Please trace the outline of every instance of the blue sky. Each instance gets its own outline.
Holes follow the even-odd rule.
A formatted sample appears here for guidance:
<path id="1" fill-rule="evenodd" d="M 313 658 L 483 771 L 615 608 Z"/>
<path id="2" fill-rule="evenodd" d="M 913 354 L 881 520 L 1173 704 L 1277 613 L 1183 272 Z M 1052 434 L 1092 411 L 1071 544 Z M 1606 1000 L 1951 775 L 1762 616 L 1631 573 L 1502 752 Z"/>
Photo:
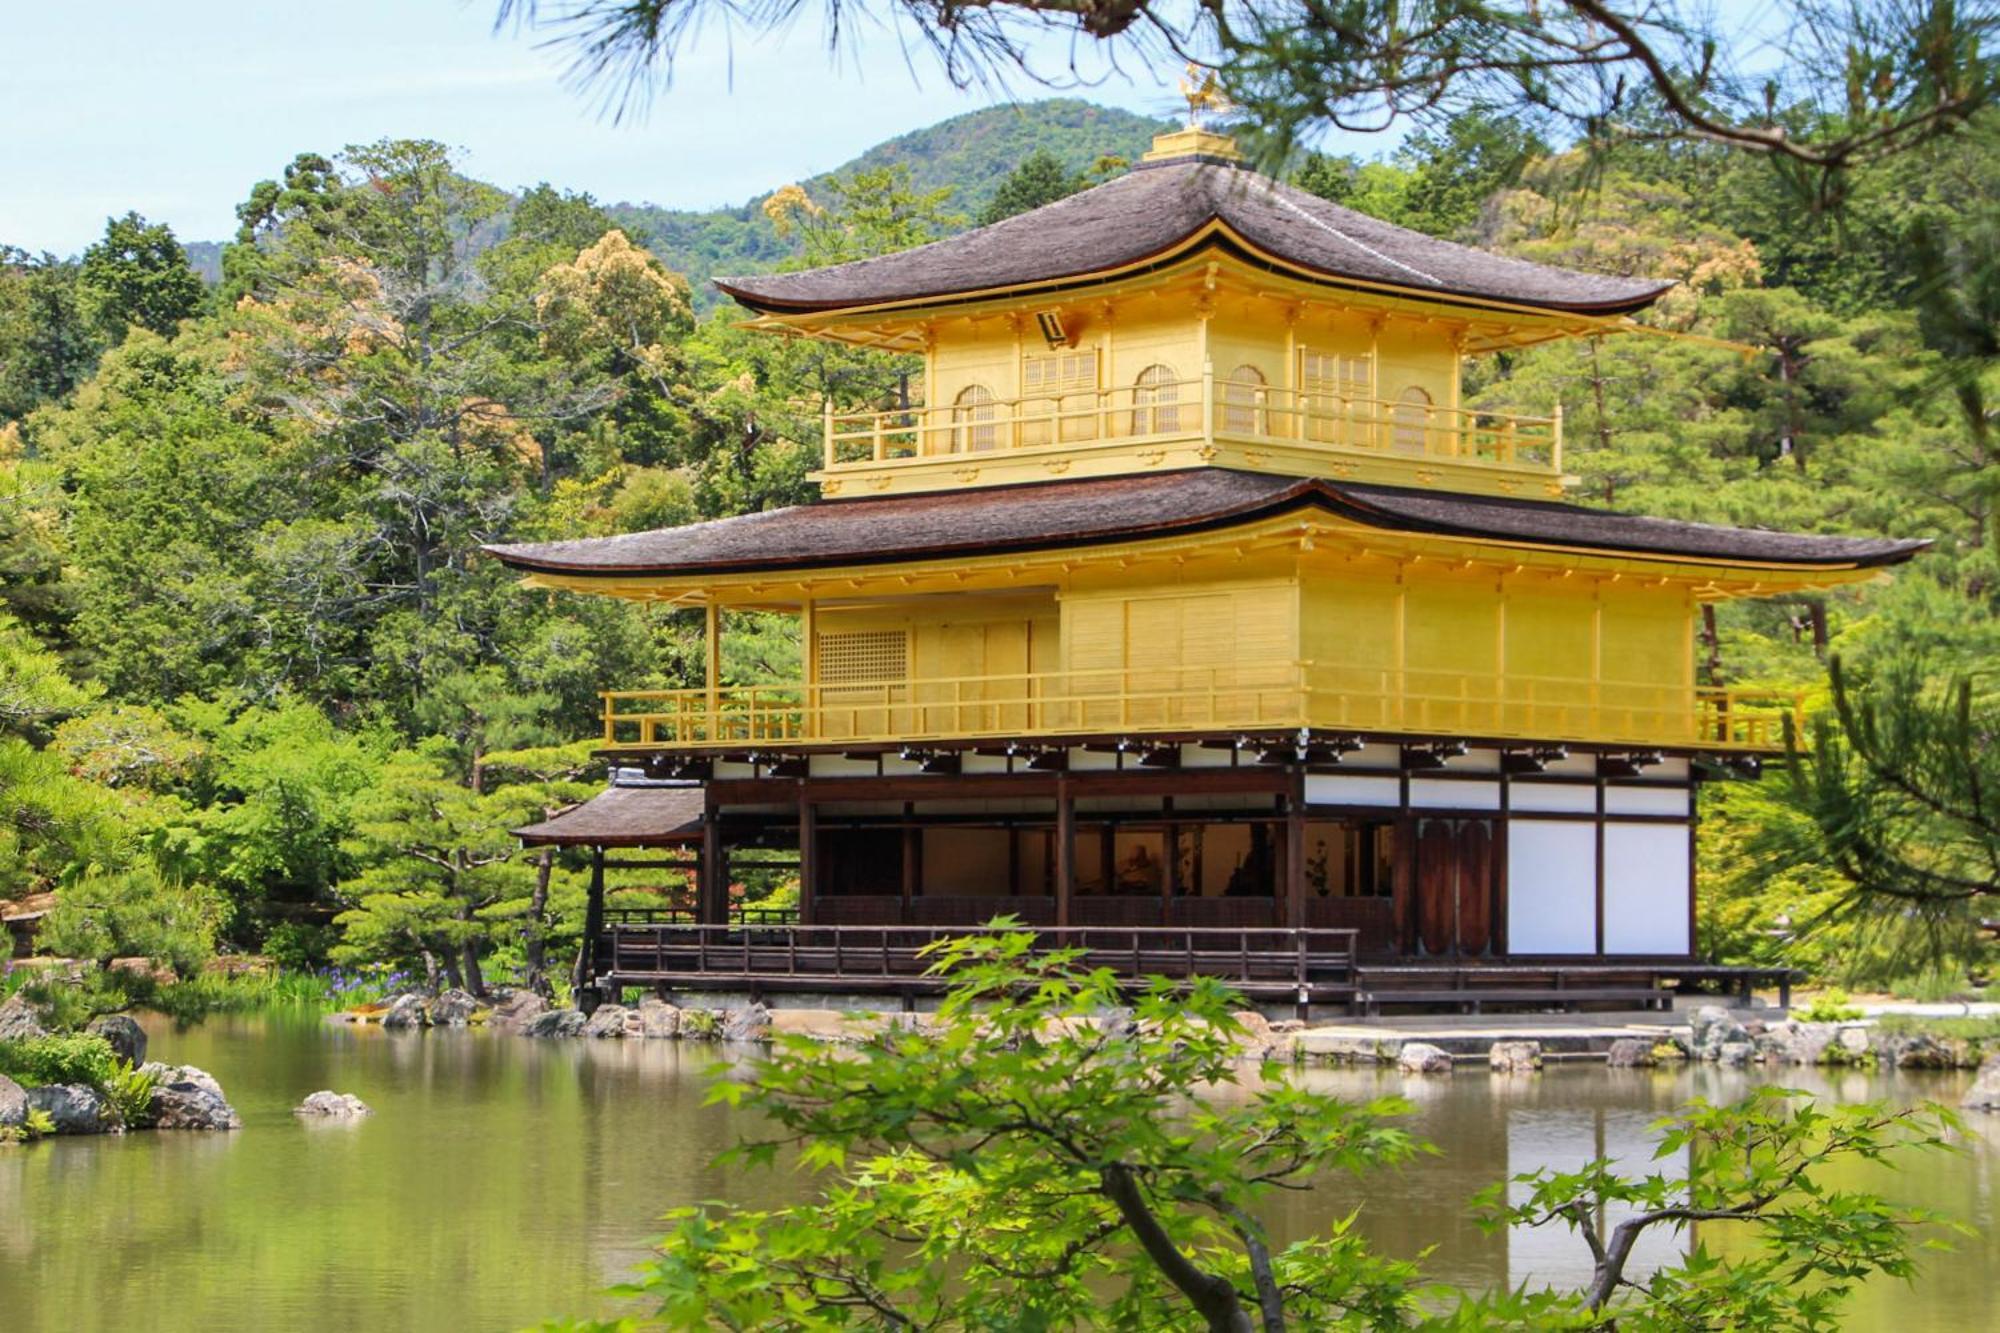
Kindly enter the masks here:
<path id="1" fill-rule="evenodd" d="M 740 202 L 757 192 L 837 165 L 878 140 L 1005 98 L 996 92 L 960 92 L 920 60 L 914 79 L 893 33 L 870 33 L 835 67 L 816 28 L 758 41 L 716 30 L 705 34 L 644 118 L 618 126 L 559 80 L 563 57 L 537 48 L 533 35 L 492 33 L 492 0 L 341 0 L 329 5 L 184 0 L 169 4 L 120 0 L 98 5 L 10 0 L 0 11 L 0 243 L 71 255 L 100 235 L 105 217 L 132 209 L 170 224 L 184 240 L 223 240 L 234 230 L 233 208 L 256 180 L 276 175 L 293 154 L 392 136 L 432 137 L 462 148 L 470 173 L 510 188 L 545 180 L 600 197 L 694 207 Z M 1111 78 L 1080 94 L 1102 103 L 1163 116 L 1179 105 L 1171 72 Z"/>

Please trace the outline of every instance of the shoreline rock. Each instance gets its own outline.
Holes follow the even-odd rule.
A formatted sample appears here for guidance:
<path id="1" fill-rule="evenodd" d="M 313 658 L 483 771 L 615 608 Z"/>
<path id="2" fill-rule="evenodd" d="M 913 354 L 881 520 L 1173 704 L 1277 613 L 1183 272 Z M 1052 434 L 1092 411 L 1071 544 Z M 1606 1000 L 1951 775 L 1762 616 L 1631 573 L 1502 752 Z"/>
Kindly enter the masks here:
<path id="1" fill-rule="evenodd" d="M 237 1130 L 242 1127 L 241 1118 L 227 1101 L 219 1084 L 212 1076 L 196 1067 L 149 1063 L 141 1067 L 159 1080 L 151 1105 L 152 1128 L 166 1130 L 219 1131 Z"/>
<path id="2" fill-rule="evenodd" d="M 308 1095 L 293 1111 L 294 1116 L 311 1119 L 344 1120 L 360 1119 L 374 1113 L 358 1096 L 322 1090 Z"/>
<path id="3" fill-rule="evenodd" d="M 79 1135 L 123 1133 L 126 1126 L 116 1109 L 92 1087 L 80 1084 L 52 1084 L 25 1089 L 27 1108 L 45 1113 L 53 1123 L 57 1134 Z"/>
<path id="4" fill-rule="evenodd" d="M 14 1128 L 24 1124 L 29 1106 L 25 1089 L 4 1074 L 0 1074 L 0 1129 Z"/>
<path id="5" fill-rule="evenodd" d="M 1402 1073 L 1422 1075 L 1448 1074 L 1452 1072 L 1454 1063 L 1450 1054 L 1434 1044 L 1413 1041 L 1404 1043 L 1397 1054 L 1397 1064 Z"/>
<path id="6" fill-rule="evenodd" d="M 135 1068 L 145 1064 L 148 1044 L 147 1035 L 142 1027 L 127 1014 L 115 1013 L 100 1016 L 91 1020 L 85 1029 L 87 1033 L 102 1037 L 108 1042 L 117 1057 Z"/>

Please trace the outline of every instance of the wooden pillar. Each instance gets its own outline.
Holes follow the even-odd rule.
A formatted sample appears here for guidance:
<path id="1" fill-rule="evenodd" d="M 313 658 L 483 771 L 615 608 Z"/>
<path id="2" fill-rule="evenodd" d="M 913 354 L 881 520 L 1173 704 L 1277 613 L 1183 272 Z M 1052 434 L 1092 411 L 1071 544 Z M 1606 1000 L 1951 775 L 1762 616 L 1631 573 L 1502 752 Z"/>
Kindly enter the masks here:
<path id="1" fill-rule="evenodd" d="M 801 785 L 798 809 L 799 904 L 799 919 L 801 924 L 812 925 L 815 918 L 814 908 L 817 883 L 817 842 L 816 809 Z"/>
<path id="2" fill-rule="evenodd" d="M 726 855 L 722 847 L 719 824 L 711 813 L 704 823 L 698 873 L 697 921 L 703 924 L 726 924 L 728 917 L 728 877 Z"/>
<path id="3" fill-rule="evenodd" d="M 802 668 L 805 688 L 805 716 L 802 720 L 803 732 L 810 737 L 821 735 L 818 717 L 819 696 L 816 643 L 817 635 L 816 607 L 813 600 L 807 597 L 802 604 L 800 623 Z"/>
<path id="4" fill-rule="evenodd" d="M 1068 928 L 1075 875 L 1075 816 L 1074 799 L 1069 778 L 1065 775 L 1057 778 L 1057 817 L 1055 835 L 1055 875 L 1056 925 L 1060 928 Z"/>
<path id="5" fill-rule="evenodd" d="M 1168 796 L 1163 799 L 1163 809 L 1168 818 L 1163 831 L 1162 903 L 1162 924 L 1165 924 L 1169 909 L 1164 906 L 1180 895 L 1179 825 L 1173 820 L 1173 798 Z"/>
<path id="6" fill-rule="evenodd" d="M 707 720 L 710 731 L 709 739 L 714 739 L 713 730 L 717 724 L 719 708 L 719 681 L 721 668 L 720 637 L 720 609 L 712 599 L 705 606 L 705 683 Z"/>
<path id="7" fill-rule="evenodd" d="M 1306 891 L 1304 835 L 1305 819 L 1302 770 L 1295 769 L 1290 776 L 1289 790 L 1285 799 L 1286 807 L 1283 848 L 1284 884 L 1287 924 L 1296 930 L 1306 925 Z"/>
<path id="8" fill-rule="evenodd" d="M 902 919 L 906 924 L 910 919 L 913 899 L 921 892 L 922 857 L 922 830 L 912 822 L 904 826 L 902 839 L 901 909 Z M 905 820 L 913 819 L 913 804 L 905 803 Z"/>
<path id="9" fill-rule="evenodd" d="M 592 847 L 583 934 L 573 984 L 580 1008 L 595 1008 L 597 978 L 604 960 L 600 959 L 600 941 L 604 931 L 605 853 L 602 845 Z"/>

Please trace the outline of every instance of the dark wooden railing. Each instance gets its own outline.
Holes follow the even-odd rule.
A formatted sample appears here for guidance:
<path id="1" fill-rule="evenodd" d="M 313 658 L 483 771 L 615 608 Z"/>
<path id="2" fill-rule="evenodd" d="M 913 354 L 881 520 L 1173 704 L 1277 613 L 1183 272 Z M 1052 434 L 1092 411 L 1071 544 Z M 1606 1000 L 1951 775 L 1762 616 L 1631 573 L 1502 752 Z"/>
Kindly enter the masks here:
<path id="1" fill-rule="evenodd" d="M 648 907 L 644 908 L 606 908 L 604 914 L 607 925 L 698 925 L 694 908 L 678 907 Z M 729 911 L 729 924 L 755 926 L 789 925 L 798 922 L 798 910 L 794 907 L 733 906 Z"/>
<path id="2" fill-rule="evenodd" d="M 926 975 L 934 959 L 926 950 L 946 939 L 998 932 L 994 927 L 904 925 L 690 924 L 677 920 L 643 920 L 635 909 L 611 913 L 599 952 L 601 981 L 610 985 L 714 986 L 789 989 L 936 989 L 937 979 Z M 1323 1000 L 1347 997 L 1353 990 L 1358 932 L 1352 929 L 1317 929 L 1144 926 L 1043 927 L 1035 927 L 1040 948 L 1081 950 L 1085 966 L 1109 968 L 1121 977 L 1215 978 L 1257 996 Z"/>

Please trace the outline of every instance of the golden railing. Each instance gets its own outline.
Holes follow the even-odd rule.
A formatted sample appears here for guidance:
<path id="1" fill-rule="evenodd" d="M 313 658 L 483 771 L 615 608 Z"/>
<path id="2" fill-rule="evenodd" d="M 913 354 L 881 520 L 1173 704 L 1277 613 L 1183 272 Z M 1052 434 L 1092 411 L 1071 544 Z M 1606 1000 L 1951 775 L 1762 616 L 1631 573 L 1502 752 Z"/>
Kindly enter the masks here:
<path id="1" fill-rule="evenodd" d="M 1781 749 L 1785 717 L 1799 718 L 1799 697 L 1789 693 L 1695 690 L 1649 683 L 1532 676 L 1477 677 L 1462 673 L 1305 662 L 1248 666 L 1127 668 L 810 685 L 800 683 L 604 693 L 603 740 L 608 747 L 667 749 L 778 746 L 827 742 L 883 743 L 1107 733 L 1158 733 L 1308 727 L 1456 736 L 1761 750 Z"/>
<path id="2" fill-rule="evenodd" d="M 1562 470 L 1561 416 L 1542 417 L 1233 382 L 1206 377 L 1049 396 L 989 400 L 974 404 L 902 407 L 883 411 L 826 414 L 823 464 L 829 471 L 901 461 L 966 457 L 1020 449 L 1189 439 L 1291 445 L 1337 453 L 1476 463 L 1554 476 Z"/>

